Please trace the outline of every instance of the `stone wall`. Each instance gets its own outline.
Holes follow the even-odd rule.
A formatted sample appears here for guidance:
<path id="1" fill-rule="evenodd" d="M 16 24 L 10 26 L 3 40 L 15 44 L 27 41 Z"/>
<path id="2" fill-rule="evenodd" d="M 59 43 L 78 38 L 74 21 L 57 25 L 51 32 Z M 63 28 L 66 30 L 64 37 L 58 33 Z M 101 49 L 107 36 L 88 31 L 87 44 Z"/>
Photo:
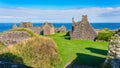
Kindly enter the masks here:
<path id="1" fill-rule="evenodd" d="M 13 29 L 16 29 L 17 27 L 17 26 L 14 22 Z"/>
<path id="2" fill-rule="evenodd" d="M 12 31 L 8 32 L 4 34 L 0 35 L 0 41 L 4 43 L 6 45 L 10 45 L 18 43 L 29 38 L 30 38 L 30 34 L 29 34 L 25 31 Z"/>
<path id="3" fill-rule="evenodd" d="M 32 22 L 20 22 L 20 26 L 18 27 L 23 28 L 33 27 Z"/>
<path id="4" fill-rule="evenodd" d="M 43 26 L 42 25 L 43 29 L 43 33 L 44 35 L 53 34 L 55 33 L 55 29 L 51 23 L 45 22 Z"/>
<path id="5" fill-rule="evenodd" d="M 84 15 L 83 14 L 82 19 L 83 20 L 76 22 L 73 21 L 72 28 L 72 32 L 70 34 L 70 38 L 73 39 L 81 39 L 92 40 L 96 38 L 97 36 L 97 34 L 93 28 L 92 28 L 87 19 L 87 17 L 88 16 Z M 73 19 L 74 19 L 74 18 L 73 17 Z"/>
<path id="6" fill-rule="evenodd" d="M 60 33 L 58 32 L 62 33 L 66 33 L 67 31 L 65 26 L 63 25 L 59 28 L 55 28 L 55 32 L 57 32 Z"/>
<path id="7" fill-rule="evenodd" d="M 42 27 L 29 27 L 28 29 L 32 30 L 33 32 L 39 34 L 43 34 L 43 30 Z"/>
<path id="8" fill-rule="evenodd" d="M 66 28 L 63 24 L 59 29 L 59 32 L 66 33 Z"/>
<path id="9" fill-rule="evenodd" d="M 108 52 L 107 57 L 105 61 L 105 65 L 106 64 L 110 63 L 111 68 L 120 68 L 120 38 L 114 40 L 110 40 L 108 48 Z M 111 58 L 110 59 L 110 57 L 111 57 Z"/>

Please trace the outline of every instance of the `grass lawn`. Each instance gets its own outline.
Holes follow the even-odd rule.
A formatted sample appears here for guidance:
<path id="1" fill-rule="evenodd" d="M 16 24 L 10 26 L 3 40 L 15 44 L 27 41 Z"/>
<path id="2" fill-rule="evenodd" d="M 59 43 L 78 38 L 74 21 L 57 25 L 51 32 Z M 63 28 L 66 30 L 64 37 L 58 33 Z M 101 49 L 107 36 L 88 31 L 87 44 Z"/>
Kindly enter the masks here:
<path id="1" fill-rule="evenodd" d="M 59 53 L 62 60 L 62 63 L 60 68 L 63 68 L 68 62 L 72 62 L 72 66 L 79 65 L 87 65 L 94 66 L 98 66 L 102 65 L 105 59 L 106 53 L 107 55 L 107 51 L 108 43 L 106 42 L 95 42 L 91 40 L 69 40 L 69 36 L 63 36 L 66 34 L 62 33 L 57 33 L 53 35 L 49 35 L 49 37 L 53 38 L 56 43 L 57 44 Z"/>

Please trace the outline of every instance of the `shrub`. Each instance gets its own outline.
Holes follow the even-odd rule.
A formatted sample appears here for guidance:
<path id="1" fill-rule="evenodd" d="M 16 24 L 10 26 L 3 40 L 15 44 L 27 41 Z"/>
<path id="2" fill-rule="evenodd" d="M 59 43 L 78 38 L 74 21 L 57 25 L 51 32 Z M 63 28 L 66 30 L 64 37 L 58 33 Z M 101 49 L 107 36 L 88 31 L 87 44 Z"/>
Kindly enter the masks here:
<path id="1" fill-rule="evenodd" d="M 104 30 L 100 30 L 98 33 L 97 40 L 99 40 L 108 41 L 114 34 L 114 32 L 107 29 L 102 29 Z"/>

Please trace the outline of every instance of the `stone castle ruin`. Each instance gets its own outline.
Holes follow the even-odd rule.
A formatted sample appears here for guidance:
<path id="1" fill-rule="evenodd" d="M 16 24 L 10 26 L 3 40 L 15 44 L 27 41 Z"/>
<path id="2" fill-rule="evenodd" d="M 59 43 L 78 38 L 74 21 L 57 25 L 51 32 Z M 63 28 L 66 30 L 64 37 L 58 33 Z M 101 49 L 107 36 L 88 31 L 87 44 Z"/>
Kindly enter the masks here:
<path id="1" fill-rule="evenodd" d="M 32 22 L 21 22 L 20 24 L 20 28 L 24 28 L 33 27 Z"/>
<path id="2" fill-rule="evenodd" d="M 82 18 L 82 20 L 77 22 L 74 21 L 74 18 L 72 18 L 72 31 L 70 33 L 70 38 L 73 39 L 80 39 L 93 40 L 97 37 L 97 34 L 93 28 L 92 28 L 87 19 L 87 15 L 83 15 Z"/>
<path id="3" fill-rule="evenodd" d="M 66 31 L 66 27 L 64 26 L 59 27 L 61 28 L 56 28 L 50 23 L 46 21 L 42 26 L 33 26 L 32 22 L 21 22 L 19 27 L 18 28 L 27 28 L 31 30 L 35 33 L 43 35 L 55 34 L 53 33 L 57 32 L 61 32 L 65 33 Z M 15 25 L 14 23 L 13 28 L 17 28 L 16 24 Z"/>

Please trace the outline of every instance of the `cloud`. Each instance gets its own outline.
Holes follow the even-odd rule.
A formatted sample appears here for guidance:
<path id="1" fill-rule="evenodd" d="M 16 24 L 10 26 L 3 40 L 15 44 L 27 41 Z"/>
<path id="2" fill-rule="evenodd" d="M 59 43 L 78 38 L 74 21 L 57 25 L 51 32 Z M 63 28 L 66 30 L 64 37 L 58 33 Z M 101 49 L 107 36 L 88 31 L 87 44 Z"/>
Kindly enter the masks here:
<path id="1" fill-rule="evenodd" d="M 0 18 L 13 18 L 13 16 L 0 16 Z"/>
<path id="2" fill-rule="evenodd" d="M 76 9 L 60 10 L 44 10 L 38 9 L 22 8 L 0 8 L 0 22 L 16 22 L 25 21 L 40 22 L 48 21 L 53 22 L 71 22 L 71 18 L 74 17 L 75 17 L 76 21 L 80 20 L 82 15 L 88 15 L 89 21 L 92 22 L 120 22 L 120 7 L 116 7 L 114 8 L 110 7 L 104 8 L 94 7 L 90 7 L 92 8 L 86 8 Z"/>

